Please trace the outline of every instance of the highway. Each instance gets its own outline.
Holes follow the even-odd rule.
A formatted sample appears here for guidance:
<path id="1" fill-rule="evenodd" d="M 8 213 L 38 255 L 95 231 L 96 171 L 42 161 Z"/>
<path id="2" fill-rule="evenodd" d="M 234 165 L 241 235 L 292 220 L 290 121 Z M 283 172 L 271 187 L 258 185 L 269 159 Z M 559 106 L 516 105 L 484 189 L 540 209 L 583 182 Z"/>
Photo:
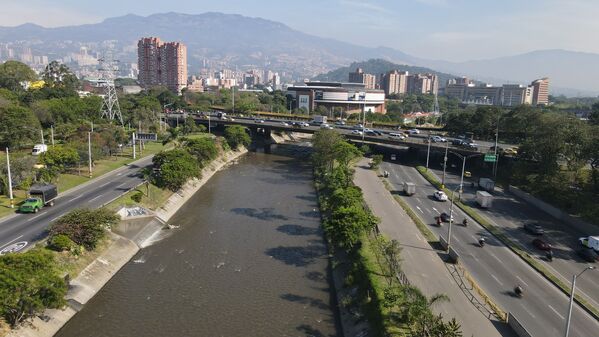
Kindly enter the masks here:
<path id="1" fill-rule="evenodd" d="M 43 208 L 36 214 L 16 214 L 0 220 L 0 252 L 19 251 L 46 237 L 49 224 L 71 210 L 79 208 L 97 208 L 111 201 L 127 191 L 141 184 L 143 180 L 139 175 L 139 169 L 151 164 L 151 155 L 99 177 L 59 195 L 52 207 L 47 206 Z"/>
<path id="2" fill-rule="evenodd" d="M 562 223 L 531 205 L 518 199 L 513 195 L 497 188 L 493 193 L 493 207 L 486 209 L 477 208 L 478 212 L 486 217 L 492 224 L 503 229 L 506 234 L 513 240 L 517 242 L 542 264 L 554 274 L 562 279 L 564 283 L 570 285 L 572 276 L 578 273 L 589 265 L 577 255 L 576 249 L 581 249 L 577 239 L 583 236 L 594 235 L 598 233 L 582 233 Z M 580 278 L 577 282 L 577 293 L 581 295 L 595 307 L 599 309 L 599 272 Z M 541 238 L 552 245 L 554 256 L 553 261 L 547 261 L 544 253 L 533 246 L 531 242 L 535 237 L 524 231 L 522 227 L 525 222 L 537 221 L 543 226 L 545 233 Z M 475 199 L 476 187 L 472 188 L 470 184 L 474 179 L 466 181 L 462 199 L 470 205 L 476 208 Z M 460 181 L 460 176 L 452 172 L 446 172 L 445 186 L 450 189 L 458 188 Z M 430 171 L 442 178 L 442 170 L 436 169 Z"/>
<path id="3" fill-rule="evenodd" d="M 461 262 L 485 292 L 491 296 L 503 309 L 512 313 L 533 336 L 559 336 L 564 334 L 569 298 L 529 266 L 510 250 L 470 218 L 468 218 L 469 223 L 467 227 L 453 225 L 452 232 L 451 245 L 458 252 Z M 401 196 L 436 235 L 447 237 L 448 223 L 439 228 L 434 223 L 434 218 L 441 212 L 449 213 L 449 202 L 438 202 L 431 197 L 435 190 L 414 168 L 394 163 L 383 162 L 381 168 L 390 172 L 389 180 L 394 190 L 401 191 L 403 182 L 410 181 L 416 183 L 416 194 L 410 197 Z M 570 336 L 584 337 L 597 336 L 599 332 L 599 322 L 575 304 L 573 312 Z M 519 283 L 524 289 L 525 293 L 523 298 L 517 298 L 513 293 L 513 289 Z M 467 217 L 462 211 L 454 207 L 454 218 L 458 222 Z M 487 244 L 482 248 L 478 246 L 477 241 L 482 236 L 486 237 Z M 584 277 L 598 277 L 593 275 L 584 275 Z"/>

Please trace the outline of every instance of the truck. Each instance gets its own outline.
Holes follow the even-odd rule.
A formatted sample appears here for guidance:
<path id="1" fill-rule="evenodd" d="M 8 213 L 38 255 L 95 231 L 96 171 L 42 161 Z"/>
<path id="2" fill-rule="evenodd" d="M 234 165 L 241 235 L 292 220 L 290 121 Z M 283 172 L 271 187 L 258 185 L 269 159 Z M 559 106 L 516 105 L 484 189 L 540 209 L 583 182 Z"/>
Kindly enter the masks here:
<path id="1" fill-rule="evenodd" d="M 581 245 L 587 248 L 590 248 L 594 250 L 599 253 L 599 236 L 590 236 L 586 237 L 582 237 L 578 239 Z"/>
<path id="2" fill-rule="evenodd" d="M 485 191 L 477 191 L 476 196 L 476 202 L 483 208 L 487 208 L 491 207 L 493 198 L 491 194 Z"/>
<path id="3" fill-rule="evenodd" d="M 479 188 L 486 191 L 491 192 L 493 191 L 495 186 L 495 182 L 491 179 L 487 178 L 480 178 L 478 184 Z"/>
<path id="4" fill-rule="evenodd" d="M 327 123 L 327 116 L 318 115 L 314 115 L 316 116 L 313 116 L 313 121 L 311 121 L 315 124 L 320 124 Z"/>
<path id="5" fill-rule="evenodd" d="M 415 193 L 415 184 L 411 182 L 404 182 L 403 187 L 404 193 L 409 196 L 414 195 Z"/>
<path id="6" fill-rule="evenodd" d="M 48 146 L 44 144 L 35 144 L 32 150 L 32 155 L 36 156 L 48 151 Z"/>
<path id="7" fill-rule="evenodd" d="M 37 213 L 42 207 L 46 206 L 54 206 L 54 201 L 57 197 L 58 193 L 56 185 L 50 184 L 38 184 L 31 187 L 28 193 L 28 198 L 21 204 L 19 208 L 19 212 L 24 213 Z"/>

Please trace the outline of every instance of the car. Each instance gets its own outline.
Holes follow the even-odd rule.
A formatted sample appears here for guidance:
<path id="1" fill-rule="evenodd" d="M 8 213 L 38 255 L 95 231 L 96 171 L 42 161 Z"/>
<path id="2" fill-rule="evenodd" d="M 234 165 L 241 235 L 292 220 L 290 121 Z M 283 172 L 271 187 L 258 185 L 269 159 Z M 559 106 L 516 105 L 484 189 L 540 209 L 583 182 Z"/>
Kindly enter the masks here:
<path id="1" fill-rule="evenodd" d="M 463 140 L 459 139 L 453 139 L 451 143 L 452 145 L 461 146 L 464 142 Z"/>
<path id="2" fill-rule="evenodd" d="M 364 129 L 364 126 L 361 124 L 355 124 L 353 128 L 357 130 L 358 129 Z"/>
<path id="3" fill-rule="evenodd" d="M 363 135 L 363 132 L 359 130 L 352 130 L 352 132 L 350 133 L 358 135 Z"/>
<path id="4" fill-rule="evenodd" d="M 229 117 L 230 122 L 231 121 L 235 121 L 235 118 L 231 117 Z"/>
<path id="5" fill-rule="evenodd" d="M 463 145 L 462 146 L 468 149 L 477 150 L 479 145 L 475 143 L 471 142 L 472 143 L 465 142 L 461 144 Z"/>
<path id="6" fill-rule="evenodd" d="M 518 152 L 516 148 L 508 148 L 504 150 L 503 154 L 506 155 L 515 156 L 519 153 Z"/>
<path id="7" fill-rule="evenodd" d="M 300 125 L 303 127 L 309 127 L 310 125 L 309 123 L 305 122 L 300 122 Z"/>
<path id="8" fill-rule="evenodd" d="M 373 136 L 377 136 L 377 133 L 373 130 L 366 130 L 365 133 L 367 135 Z"/>
<path id="9" fill-rule="evenodd" d="M 280 123 L 282 124 L 280 125 L 285 126 L 289 126 L 289 123 L 288 123 L 284 121 Z"/>
<path id="10" fill-rule="evenodd" d="M 43 201 L 39 198 L 30 197 L 32 198 L 27 198 L 19 207 L 19 209 L 18 209 L 20 213 L 37 213 L 44 205 Z"/>
<path id="11" fill-rule="evenodd" d="M 333 127 L 326 123 L 322 123 L 320 126 L 321 129 L 333 129 Z"/>
<path id="12" fill-rule="evenodd" d="M 265 123 L 265 120 L 261 119 L 255 119 L 255 121 L 254 119 L 255 123 Z"/>
<path id="13" fill-rule="evenodd" d="M 383 134 L 383 132 L 376 130 L 371 130 L 378 136 L 382 136 Z"/>
<path id="14" fill-rule="evenodd" d="M 339 120 L 335 122 L 335 125 L 344 125 L 346 124 L 345 121 Z"/>
<path id="15" fill-rule="evenodd" d="M 389 133 L 389 138 L 402 140 L 406 139 L 406 136 L 402 134 L 396 133 Z"/>
<path id="16" fill-rule="evenodd" d="M 544 233 L 544 229 L 536 222 L 527 222 L 529 223 L 525 223 L 523 227 L 525 231 L 535 235 L 543 235 Z"/>
<path id="17" fill-rule="evenodd" d="M 447 201 L 448 199 L 447 194 L 446 196 L 445 192 L 439 190 L 435 192 L 434 192 L 433 196 L 436 200 L 441 201 Z"/>
<path id="18" fill-rule="evenodd" d="M 548 251 L 552 249 L 552 246 L 544 240 L 538 238 L 533 240 L 532 241 L 532 245 L 538 249 L 546 251 Z"/>
<path id="19" fill-rule="evenodd" d="M 416 129 L 409 129 L 411 130 L 407 130 L 407 133 L 411 135 L 415 134 L 419 134 L 420 132 L 420 130 Z"/>
<path id="20" fill-rule="evenodd" d="M 440 218 L 442 222 L 449 222 L 450 220 L 450 215 L 444 212 L 440 214 L 439 217 Z M 455 220 L 452 215 L 451 217 L 451 222 L 454 222 Z"/>
<path id="21" fill-rule="evenodd" d="M 585 261 L 590 262 L 595 262 L 599 260 L 599 256 L 593 249 L 589 248 L 581 248 L 577 250 L 577 252 L 581 258 L 582 257 Z"/>
<path id="22" fill-rule="evenodd" d="M 430 138 L 432 142 L 436 142 L 434 143 L 441 142 L 447 142 L 447 139 L 444 138 L 440 136 L 435 135 Z"/>

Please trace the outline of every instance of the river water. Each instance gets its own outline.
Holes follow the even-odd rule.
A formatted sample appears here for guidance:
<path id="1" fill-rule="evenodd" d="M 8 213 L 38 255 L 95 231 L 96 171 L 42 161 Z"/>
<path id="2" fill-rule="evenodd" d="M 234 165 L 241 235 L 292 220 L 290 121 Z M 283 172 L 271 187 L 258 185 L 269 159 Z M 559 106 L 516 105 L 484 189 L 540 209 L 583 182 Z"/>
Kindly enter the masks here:
<path id="1" fill-rule="evenodd" d="M 61 337 L 86 336 L 341 336 L 335 312 L 334 295 L 329 282 L 329 263 L 319 224 L 319 216 L 306 149 L 292 145 L 279 145 L 271 154 L 249 153 L 240 159 L 238 164 L 218 173 L 190 199 L 169 222 L 180 226 L 172 235 L 140 251 L 57 335 Z"/>

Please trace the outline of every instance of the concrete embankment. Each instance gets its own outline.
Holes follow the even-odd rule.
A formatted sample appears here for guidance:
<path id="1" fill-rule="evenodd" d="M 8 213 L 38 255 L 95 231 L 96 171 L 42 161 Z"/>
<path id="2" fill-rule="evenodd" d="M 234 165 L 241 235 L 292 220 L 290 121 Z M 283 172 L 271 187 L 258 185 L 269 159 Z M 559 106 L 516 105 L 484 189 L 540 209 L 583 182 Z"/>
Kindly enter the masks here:
<path id="1" fill-rule="evenodd" d="M 106 249 L 75 278 L 70 281 L 70 286 L 66 297 L 68 304 L 63 310 L 54 309 L 45 311 L 43 315 L 32 320 L 9 333 L 7 337 L 50 337 L 57 333 L 104 285 L 128 262 L 132 259 L 148 240 L 136 241 L 137 233 L 131 233 L 131 239 L 124 237 L 111 231 L 109 235 L 112 242 Z M 236 151 L 230 151 L 215 160 L 204 168 L 200 179 L 192 179 L 180 190 L 174 193 L 161 208 L 157 211 L 155 216 L 161 221 L 166 222 L 182 207 L 184 203 L 204 185 L 215 173 L 247 152 L 246 148 Z M 148 217 L 148 224 L 156 221 L 153 217 Z M 148 226 L 140 226 L 139 231 L 145 230 Z"/>

